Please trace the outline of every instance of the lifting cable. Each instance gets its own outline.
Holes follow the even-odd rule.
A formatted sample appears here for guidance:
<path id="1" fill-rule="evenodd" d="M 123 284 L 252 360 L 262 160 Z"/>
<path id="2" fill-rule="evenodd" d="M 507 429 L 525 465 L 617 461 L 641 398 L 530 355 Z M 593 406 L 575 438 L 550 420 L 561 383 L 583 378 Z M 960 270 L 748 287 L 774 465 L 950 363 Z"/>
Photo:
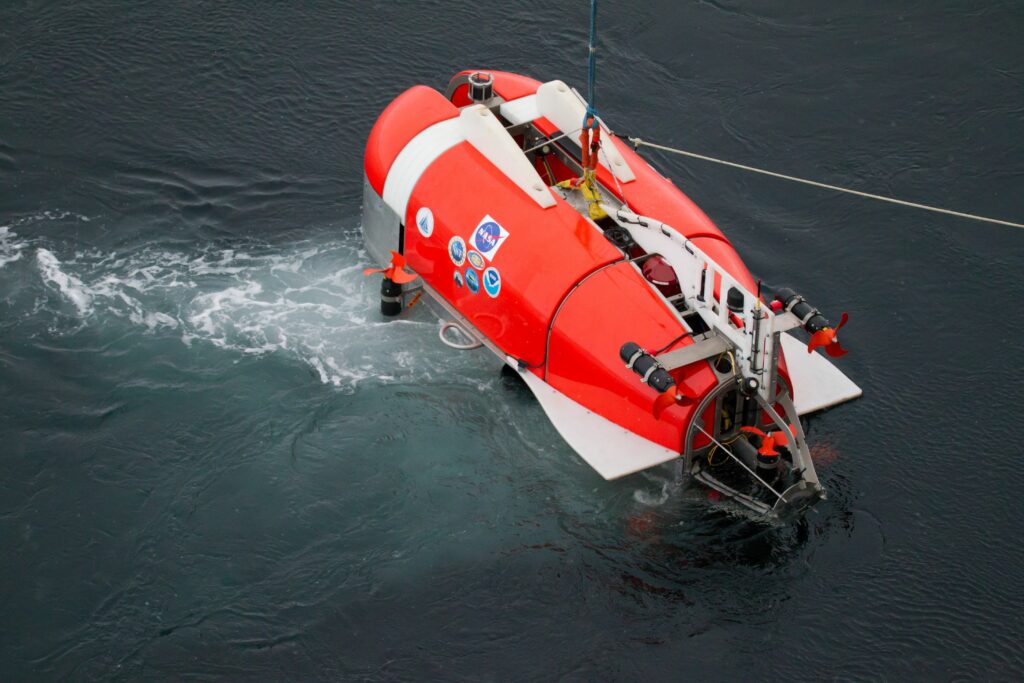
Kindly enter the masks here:
<path id="1" fill-rule="evenodd" d="M 594 106 L 595 96 L 596 49 L 596 29 L 597 7 L 597 0 L 591 0 L 590 35 L 588 61 L 588 87 L 587 116 L 596 117 L 598 112 Z M 583 125 L 587 125 L 586 116 Z"/>
<path id="2" fill-rule="evenodd" d="M 676 154 L 731 167 L 750 172 L 757 173 L 781 179 L 821 188 L 899 205 L 950 215 L 961 218 L 1017 228 L 1024 228 L 1024 224 L 927 205 L 841 187 L 771 171 L 671 147 L 649 142 L 637 137 L 626 137 L 635 147 L 644 146 L 670 153 Z"/>

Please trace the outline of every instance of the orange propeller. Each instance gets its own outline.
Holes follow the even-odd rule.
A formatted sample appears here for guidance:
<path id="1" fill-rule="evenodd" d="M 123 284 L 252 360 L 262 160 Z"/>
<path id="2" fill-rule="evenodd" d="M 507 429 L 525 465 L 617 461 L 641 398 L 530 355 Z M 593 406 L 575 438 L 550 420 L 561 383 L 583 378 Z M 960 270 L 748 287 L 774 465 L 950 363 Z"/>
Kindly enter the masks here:
<path id="1" fill-rule="evenodd" d="M 762 455 L 779 455 L 775 448 L 775 444 L 783 445 L 787 442 L 788 438 L 784 431 L 772 432 L 767 434 L 758 428 L 750 426 L 742 426 L 739 431 L 755 434 L 761 438 L 761 446 L 757 452 Z"/>
<path id="2" fill-rule="evenodd" d="M 668 408 L 676 404 L 685 405 L 693 402 L 696 398 L 685 392 L 685 387 L 681 390 L 678 385 L 674 385 L 657 396 L 653 405 L 653 414 L 656 419 L 660 419 L 662 413 Z"/>
<path id="3" fill-rule="evenodd" d="M 377 268 L 364 269 L 364 276 L 369 276 L 376 273 L 383 273 L 384 277 L 388 278 L 398 284 L 403 284 L 414 281 L 417 276 L 405 271 L 406 261 L 404 256 L 396 251 L 392 251 L 391 266 L 385 269 Z"/>
<path id="4" fill-rule="evenodd" d="M 808 354 L 818 347 L 824 347 L 826 353 L 832 357 L 839 357 L 847 354 L 849 352 L 842 348 L 837 338 L 838 331 L 842 326 L 846 324 L 849 318 L 848 314 L 844 312 L 841 317 L 840 323 L 834 328 L 824 328 L 812 334 L 808 346 Z"/>

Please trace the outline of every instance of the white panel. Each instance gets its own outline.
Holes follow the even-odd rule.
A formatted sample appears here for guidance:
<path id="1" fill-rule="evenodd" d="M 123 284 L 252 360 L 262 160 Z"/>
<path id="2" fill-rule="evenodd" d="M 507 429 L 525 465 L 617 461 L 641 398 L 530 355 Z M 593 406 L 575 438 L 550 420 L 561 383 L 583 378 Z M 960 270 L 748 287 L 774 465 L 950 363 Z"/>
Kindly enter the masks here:
<path id="1" fill-rule="evenodd" d="M 579 404 L 558 391 L 529 371 L 521 371 L 520 375 L 532 391 L 552 423 L 568 445 L 604 478 L 610 480 L 625 476 L 679 458 L 678 453 L 648 440 L 613 423 Z"/>
<path id="2" fill-rule="evenodd" d="M 444 152 L 465 139 L 459 118 L 453 118 L 435 124 L 426 129 L 413 138 L 399 154 L 391 166 L 384 184 L 383 201 L 397 213 L 401 221 L 405 223 L 407 206 L 411 193 L 419 179 L 428 167 Z"/>
<path id="3" fill-rule="evenodd" d="M 569 139 L 578 142 L 576 134 L 581 128 L 582 122 L 586 112 L 586 105 L 581 102 L 564 82 L 556 80 L 542 84 L 536 92 L 536 106 L 541 115 L 546 118 L 564 133 L 569 133 Z"/>
<path id="4" fill-rule="evenodd" d="M 555 198 L 521 149 L 490 110 L 482 105 L 474 105 L 461 109 L 460 118 L 464 138 L 479 151 L 542 208 L 549 208 L 556 205 Z"/>
<path id="5" fill-rule="evenodd" d="M 581 129 L 587 106 L 564 82 L 555 80 L 541 85 L 536 92 L 536 106 L 539 113 L 553 123 L 561 132 L 570 134 L 567 137 L 578 145 L 578 133 Z M 635 180 L 635 176 L 615 145 L 610 142 L 603 145 L 599 154 L 599 162 L 613 173 L 620 182 L 627 183 Z M 602 123 L 602 129 L 607 133 L 607 129 Z"/>
<path id="6" fill-rule="evenodd" d="M 499 107 L 500 114 L 513 125 L 518 125 L 532 121 L 540 117 L 536 102 L 536 95 L 530 95 L 517 99 L 502 103 Z"/>
<path id="7" fill-rule="evenodd" d="M 781 336 L 781 344 L 790 378 L 793 384 L 794 404 L 799 415 L 803 415 L 854 399 L 862 395 L 862 390 L 847 377 L 826 358 L 817 351 L 808 354 L 806 344 L 784 332 Z"/>

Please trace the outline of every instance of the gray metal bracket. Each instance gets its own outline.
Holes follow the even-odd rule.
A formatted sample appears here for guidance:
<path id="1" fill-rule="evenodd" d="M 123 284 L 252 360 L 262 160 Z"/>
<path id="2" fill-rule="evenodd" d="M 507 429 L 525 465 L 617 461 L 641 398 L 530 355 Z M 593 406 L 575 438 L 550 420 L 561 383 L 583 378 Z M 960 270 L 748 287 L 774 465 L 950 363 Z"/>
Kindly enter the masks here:
<path id="1" fill-rule="evenodd" d="M 695 336 L 692 340 L 696 343 L 677 350 L 658 355 L 656 359 L 666 370 L 670 370 L 685 366 L 720 354 L 730 349 L 731 345 L 728 339 L 711 331 Z"/>

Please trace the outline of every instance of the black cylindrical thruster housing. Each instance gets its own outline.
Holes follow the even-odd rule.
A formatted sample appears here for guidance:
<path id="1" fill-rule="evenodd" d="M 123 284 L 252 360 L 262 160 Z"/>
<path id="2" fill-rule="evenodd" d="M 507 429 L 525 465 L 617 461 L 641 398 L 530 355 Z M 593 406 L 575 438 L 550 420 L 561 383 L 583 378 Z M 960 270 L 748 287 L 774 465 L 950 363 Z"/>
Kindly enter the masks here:
<path id="1" fill-rule="evenodd" d="M 657 366 L 657 362 L 655 358 L 645 353 L 637 358 L 633 365 L 632 370 L 642 377 L 648 372 L 648 371 Z"/>
<path id="2" fill-rule="evenodd" d="M 642 348 L 636 342 L 625 342 L 620 349 L 620 357 L 624 362 L 628 364 L 637 351 L 642 351 Z"/>
<path id="3" fill-rule="evenodd" d="M 647 384 L 660 393 L 664 392 L 676 383 L 667 370 L 660 366 L 655 358 L 642 349 L 636 342 L 626 342 L 620 349 L 620 356 L 627 365 L 635 355 L 636 359 L 632 365 L 632 370 L 642 378 L 647 376 Z"/>
<path id="4" fill-rule="evenodd" d="M 735 455 L 743 461 L 746 465 L 752 469 L 757 466 L 757 459 L 758 455 L 756 447 L 744 438 L 740 438 L 731 443 L 730 447 Z"/>
<path id="5" fill-rule="evenodd" d="M 790 307 L 792 300 L 800 298 L 793 289 L 783 288 L 776 293 L 776 298 L 783 302 L 784 306 L 796 317 L 802 321 L 809 316 L 811 316 L 803 324 L 804 329 L 811 333 L 813 333 L 830 326 L 829 321 L 812 306 L 804 300 L 799 301 Z"/>
<path id="6" fill-rule="evenodd" d="M 394 281 L 384 277 L 381 284 L 381 313 L 386 316 L 390 317 L 398 315 L 402 309 L 402 286 Z"/>
<path id="7" fill-rule="evenodd" d="M 790 300 L 798 296 L 796 292 L 790 288 L 780 288 L 776 293 L 775 298 L 780 301 L 787 305 Z"/>
<path id="8" fill-rule="evenodd" d="M 831 326 L 827 318 L 819 313 L 815 313 L 804 325 L 805 329 L 812 334 L 816 332 Z"/>
<path id="9" fill-rule="evenodd" d="M 675 383 L 668 371 L 663 368 L 659 367 L 650 375 L 647 381 L 648 385 L 660 393 L 662 393 L 672 387 Z"/>

